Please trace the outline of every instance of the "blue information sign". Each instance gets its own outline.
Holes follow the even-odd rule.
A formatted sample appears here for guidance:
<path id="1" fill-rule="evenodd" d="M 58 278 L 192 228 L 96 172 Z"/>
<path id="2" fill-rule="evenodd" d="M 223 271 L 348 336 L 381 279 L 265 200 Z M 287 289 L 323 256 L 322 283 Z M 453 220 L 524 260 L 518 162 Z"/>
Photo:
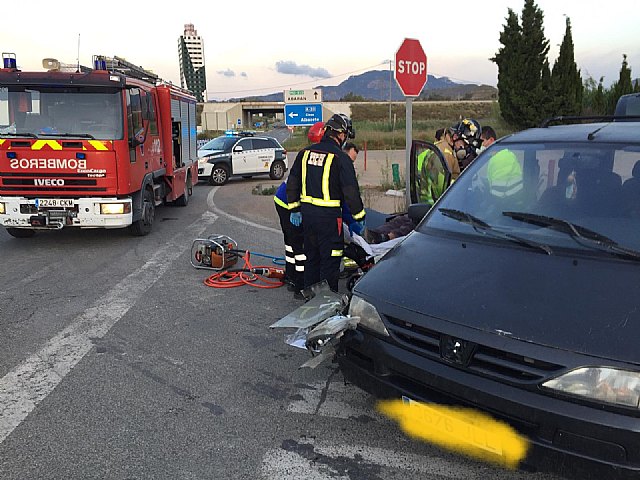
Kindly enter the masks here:
<path id="1" fill-rule="evenodd" d="M 310 126 L 317 122 L 322 121 L 322 103 L 315 103 L 313 104 L 285 104 L 285 122 L 287 126 Z"/>

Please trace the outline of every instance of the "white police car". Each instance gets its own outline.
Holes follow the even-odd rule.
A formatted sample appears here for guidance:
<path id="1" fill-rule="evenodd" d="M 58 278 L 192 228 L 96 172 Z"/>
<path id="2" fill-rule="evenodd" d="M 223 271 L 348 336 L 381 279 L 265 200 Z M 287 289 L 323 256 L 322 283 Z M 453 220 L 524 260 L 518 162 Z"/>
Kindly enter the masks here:
<path id="1" fill-rule="evenodd" d="M 282 179 L 287 169 L 286 151 L 275 138 L 263 136 L 256 136 L 252 133 L 246 132 L 229 132 L 231 133 L 213 139 L 201 147 L 198 151 L 198 179 L 206 180 L 212 185 L 225 185 L 231 176 L 241 176 L 247 178 L 254 175 L 267 174 L 274 180 Z"/>

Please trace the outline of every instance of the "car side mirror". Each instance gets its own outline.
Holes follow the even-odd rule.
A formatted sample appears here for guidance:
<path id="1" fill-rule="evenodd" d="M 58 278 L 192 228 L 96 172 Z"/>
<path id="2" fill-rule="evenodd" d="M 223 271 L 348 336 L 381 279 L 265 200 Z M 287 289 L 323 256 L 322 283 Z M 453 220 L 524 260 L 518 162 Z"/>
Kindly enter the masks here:
<path id="1" fill-rule="evenodd" d="M 408 209 L 408 216 L 416 226 L 420 222 L 429 211 L 433 205 L 426 203 L 417 203 L 415 204 L 411 204 Z"/>
<path id="2" fill-rule="evenodd" d="M 243 147 L 241 146 L 238 146 L 234 147 L 233 151 L 236 152 L 241 152 L 243 151 Z"/>

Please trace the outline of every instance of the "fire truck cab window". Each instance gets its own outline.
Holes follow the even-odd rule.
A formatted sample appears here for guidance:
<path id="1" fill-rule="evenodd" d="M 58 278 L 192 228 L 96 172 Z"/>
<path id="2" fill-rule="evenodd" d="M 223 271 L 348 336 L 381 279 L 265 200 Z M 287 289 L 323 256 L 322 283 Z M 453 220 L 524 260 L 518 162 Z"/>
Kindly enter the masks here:
<path id="1" fill-rule="evenodd" d="M 136 88 L 127 91 L 127 108 L 128 130 L 128 137 L 130 141 L 143 129 L 143 122 L 142 103 L 140 90 Z"/>
<path id="2" fill-rule="evenodd" d="M 149 121 L 148 126 L 149 124 L 149 133 L 152 135 L 158 135 L 158 130 L 157 126 L 156 113 L 154 103 L 154 98 L 151 94 L 147 94 L 144 98 L 146 98 L 147 107 L 143 110 L 147 113 L 144 118 Z"/>

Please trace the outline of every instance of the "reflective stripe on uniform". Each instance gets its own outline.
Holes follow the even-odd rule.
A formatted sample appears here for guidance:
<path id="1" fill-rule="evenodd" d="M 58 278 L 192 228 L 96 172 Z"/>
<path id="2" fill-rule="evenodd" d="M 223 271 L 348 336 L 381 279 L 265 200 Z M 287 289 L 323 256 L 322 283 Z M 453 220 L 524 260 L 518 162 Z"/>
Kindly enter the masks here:
<path id="1" fill-rule="evenodd" d="M 306 255 L 304 254 L 298 254 L 300 255 L 295 255 L 295 260 L 298 261 L 306 261 Z"/>
<path id="2" fill-rule="evenodd" d="M 329 184 L 330 170 L 334 156 L 334 154 L 328 154 L 325 162 L 323 168 L 322 184 L 322 188 L 323 200 L 326 202 L 330 202 L 331 200 L 329 189 Z"/>
<path id="3" fill-rule="evenodd" d="M 285 250 L 286 252 L 290 252 L 293 253 L 293 247 L 289 246 L 290 245 L 285 245 Z"/>
<path id="4" fill-rule="evenodd" d="M 330 207 L 340 207 L 341 205 L 340 200 L 329 200 L 327 201 L 313 197 L 305 196 L 306 197 L 301 197 L 300 201 L 304 203 L 309 203 L 317 206 Z"/>
<path id="5" fill-rule="evenodd" d="M 301 184 L 302 188 L 301 192 L 301 196 L 300 200 L 301 200 L 307 196 L 306 193 L 306 185 L 307 165 L 307 161 L 309 156 L 309 152 L 308 150 L 304 152 L 302 159 L 302 179 Z"/>
<path id="6" fill-rule="evenodd" d="M 491 184 L 490 193 L 495 196 L 500 198 L 513 195 L 523 189 L 523 182 L 520 180 L 515 182 L 507 181 L 496 181 Z"/>
<path id="7" fill-rule="evenodd" d="M 343 250 L 332 250 L 331 252 L 331 256 L 334 257 L 341 256 L 339 257 L 343 256 Z"/>
<path id="8" fill-rule="evenodd" d="M 305 265 L 296 265 L 295 268 L 295 270 L 299 272 L 303 272 L 305 271 L 304 266 Z"/>
<path id="9" fill-rule="evenodd" d="M 302 191 L 300 199 L 300 202 L 305 203 L 309 203 L 317 206 L 326 207 L 341 207 L 341 201 L 331 199 L 329 187 L 330 170 L 335 154 L 328 153 L 323 165 L 322 184 L 322 198 L 308 196 L 306 190 L 307 164 L 307 160 L 309 155 L 309 151 L 305 151 L 302 160 Z"/>
<path id="10" fill-rule="evenodd" d="M 295 264 L 295 260 L 294 258 L 290 256 L 286 256 L 286 262 L 289 263 Z"/>
<path id="11" fill-rule="evenodd" d="M 289 205 L 287 204 L 277 197 L 274 196 L 274 202 L 278 205 L 288 210 L 290 209 Z"/>
<path id="12" fill-rule="evenodd" d="M 290 210 L 292 209 L 300 206 L 300 202 L 295 202 L 288 204 L 283 201 L 279 198 L 274 196 L 274 202 L 278 205 L 285 209 Z"/>
<path id="13" fill-rule="evenodd" d="M 358 213 L 354 215 L 352 215 L 355 220 L 359 220 L 363 218 L 364 218 L 366 213 L 364 209 Z"/>

